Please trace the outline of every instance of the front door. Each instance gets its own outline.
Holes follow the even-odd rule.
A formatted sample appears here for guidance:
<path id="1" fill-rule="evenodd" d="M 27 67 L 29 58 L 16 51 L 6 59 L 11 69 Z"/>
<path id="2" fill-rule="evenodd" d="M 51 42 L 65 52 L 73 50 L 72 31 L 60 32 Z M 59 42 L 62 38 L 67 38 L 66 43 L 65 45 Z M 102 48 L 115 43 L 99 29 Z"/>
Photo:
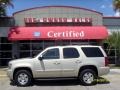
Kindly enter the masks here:
<path id="1" fill-rule="evenodd" d="M 55 49 L 49 49 L 42 54 L 42 60 L 40 61 L 42 69 L 42 72 L 39 72 L 39 75 L 43 77 L 60 77 L 61 75 L 62 70 L 61 67 L 61 62 L 60 58 L 59 49 L 57 48 L 53 48 Z"/>

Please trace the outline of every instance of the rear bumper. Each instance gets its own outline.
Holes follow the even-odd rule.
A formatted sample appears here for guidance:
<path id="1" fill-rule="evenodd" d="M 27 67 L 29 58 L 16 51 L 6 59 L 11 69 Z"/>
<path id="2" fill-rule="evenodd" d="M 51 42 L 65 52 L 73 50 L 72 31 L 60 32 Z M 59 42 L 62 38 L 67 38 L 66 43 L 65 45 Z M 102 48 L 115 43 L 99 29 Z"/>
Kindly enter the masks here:
<path id="1" fill-rule="evenodd" d="M 100 76 L 108 74 L 110 72 L 110 68 L 108 67 L 100 67 L 98 70 L 98 76 Z"/>

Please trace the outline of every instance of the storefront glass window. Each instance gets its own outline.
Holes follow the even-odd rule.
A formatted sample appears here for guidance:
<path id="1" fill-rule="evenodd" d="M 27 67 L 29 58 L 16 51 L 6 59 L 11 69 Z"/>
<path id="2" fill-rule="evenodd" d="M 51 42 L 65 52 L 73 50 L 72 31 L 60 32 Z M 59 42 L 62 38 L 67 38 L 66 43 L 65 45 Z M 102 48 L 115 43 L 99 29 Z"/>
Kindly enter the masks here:
<path id="1" fill-rule="evenodd" d="M 89 41 L 87 40 L 80 40 L 82 41 L 78 40 L 71 40 L 71 44 L 74 45 L 88 45 L 89 43 Z"/>
<path id="2" fill-rule="evenodd" d="M 43 43 L 32 43 L 32 50 L 43 50 Z"/>
<path id="3" fill-rule="evenodd" d="M 33 57 L 39 54 L 42 50 L 36 50 L 32 51 L 32 57 Z"/>
<path id="4" fill-rule="evenodd" d="M 9 61 L 12 59 L 12 43 L 9 41 L 8 41 L 7 37 L 1 37 L 0 40 L 0 66 L 7 66 Z"/>
<path id="5" fill-rule="evenodd" d="M 28 43 L 24 43 L 26 44 L 20 44 L 20 50 L 30 50 L 30 44 Z"/>
<path id="6" fill-rule="evenodd" d="M 28 51 L 20 51 L 20 58 L 29 57 L 30 57 L 30 52 Z"/>
<path id="7" fill-rule="evenodd" d="M 70 42 L 70 40 L 66 40 L 62 42 L 62 45 L 70 45 L 71 40 Z"/>
<path id="8" fill-rule="evenodd" d="M 8 51 L 3 51 L 5 52 L 0 52 L 0 58 L 10 58 L 11 60 L 12 56 L 12 53 Z"/>
<path id="9" fill-rule="evenodd" d="M 12 59 L 10 58 L 1 58 L 0 61 L 0 66 L 8 66 L 8 62 Z"/>
<path id="10" fill-rule="evenodd" d="M 44 48 L 46 48 L 50 46 L 55 46 L 55 41 L 44 41 Z"/>
<path id="11" fill-rule="evenodd" d="M 4 51 L 8 50 L 12 50 L 12 45 L 10 44 L 0 44 L 0 50 L 3 50 L 1 51 L 6 50 Z"/>
<path id="12" fill-rule="evenodd" d="M 60 46 L 59 45 L 61 46 L 62 44 L 62 40 L 56 40 L 55 43 L 56 46 Z"/>

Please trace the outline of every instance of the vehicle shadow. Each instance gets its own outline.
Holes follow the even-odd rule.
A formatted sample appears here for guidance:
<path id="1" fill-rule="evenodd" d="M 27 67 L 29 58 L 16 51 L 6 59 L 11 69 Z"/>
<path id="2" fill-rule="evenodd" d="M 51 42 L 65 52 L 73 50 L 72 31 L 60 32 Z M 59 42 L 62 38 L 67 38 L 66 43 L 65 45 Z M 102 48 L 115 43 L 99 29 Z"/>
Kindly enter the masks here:
<path id="1" fill-rule="evenodd" d="M 38 79 L 33 81 L 31 86 L 74 86 L 79 85 L 83 86 L 80 82 L 79 80 L 75 79 L 51 79 L 47 80 L 49 79 L 46 79 L 42 80 L 44 79 L 40 80 L 42 79 Z M 109 84 L 110 82 L 106 79 L 102 77 L 98 77 L 100 78 L 96 79 L 95 83 L 92 85 L 103 84 Z M 11 82 L 10 85 L 15 86 L 17 86 L 15 84 Z"/>
<path id="2" fill-rule="evenodd" d="M 80 85 L 79 81 L 75 79 L 70 80 L 72 79 L 63 80 L 60 80 L 56 79 L 58 80 L 54 79 L 56 80 L 34 80 L 34 81 L 33 85 L 40 86 L 67 86 L 76 85 Z"/>
<path id="3" fill-rule="evenodd" d="M 81 82 L 80 84 L 80 81 L 76 79 L 63 79 L 57 80 L 59 79 L 54 79 L 52 80 L 35 80 L 33 84 L 33 85 L 40 86 L 69 86 L 82 85 L 83 86 Z M 93 85 L 102 84 L 108 84 L 111 82 L 106 79 L 102 77 L 100 77 L 97 79 L 96 80 L 93 84 Z"/>

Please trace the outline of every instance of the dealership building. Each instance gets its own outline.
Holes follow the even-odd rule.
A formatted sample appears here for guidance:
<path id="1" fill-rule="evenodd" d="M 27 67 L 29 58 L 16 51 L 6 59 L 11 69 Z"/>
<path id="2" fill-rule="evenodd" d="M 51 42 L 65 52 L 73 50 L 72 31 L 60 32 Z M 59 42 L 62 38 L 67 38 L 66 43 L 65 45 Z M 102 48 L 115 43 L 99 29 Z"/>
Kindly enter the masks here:
<path id="1" fill-rule="evenodd" d="M 12 59 L 17 58 L 32 57 L 39 53 L 40 52 L 45 48 L 50 46 L 75 45 L 89 45 L 87 44 L 94 45 L 102 45 L 101 42 L 108 37 L 108 35 L 112 33 L 114 31 L 120 31 L 120 17 L 107 17 L 103 16 L 103 14 L 99 12 L 83 8 L 78 7 L 64 6 L 46 6 L 42 7 L 32 8 L 20 11 L 14 13 L 12 17 L 0 17 L 0 66 L 6 66 L 8 62 Z"/>

